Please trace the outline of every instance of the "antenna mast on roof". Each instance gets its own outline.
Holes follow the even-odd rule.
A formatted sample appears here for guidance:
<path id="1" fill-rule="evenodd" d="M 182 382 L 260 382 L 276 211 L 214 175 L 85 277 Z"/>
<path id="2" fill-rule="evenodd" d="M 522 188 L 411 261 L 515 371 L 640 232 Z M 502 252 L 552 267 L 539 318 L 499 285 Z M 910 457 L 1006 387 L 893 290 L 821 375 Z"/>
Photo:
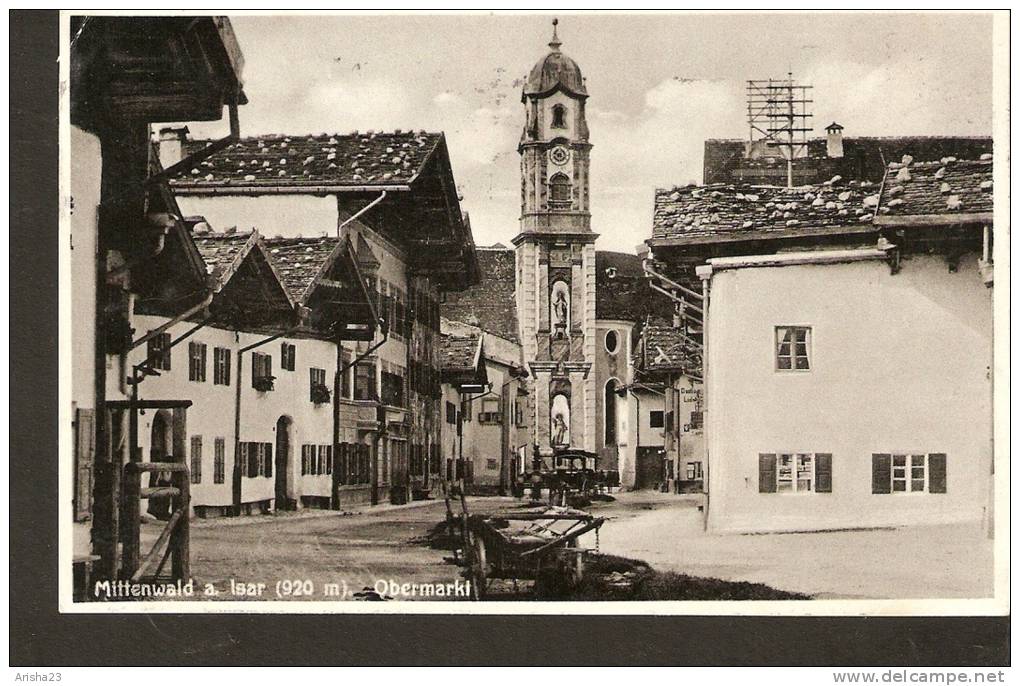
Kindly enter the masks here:
<path id="1" fill-rule="evenodd" d="M 777 152 L 787 163 L 787 187 L 793 187 L 793 160 L 807 155 L 807 136 L 811 129 L 809 122 L 813 114 L 808 107 L 813 101 L 808 98 L 808 90 L 814 86 L 797 84 L 789 72 L 786 79 L 747 80 L 747 91 L 749 138 L 752 149 L 757 143 Z"/>

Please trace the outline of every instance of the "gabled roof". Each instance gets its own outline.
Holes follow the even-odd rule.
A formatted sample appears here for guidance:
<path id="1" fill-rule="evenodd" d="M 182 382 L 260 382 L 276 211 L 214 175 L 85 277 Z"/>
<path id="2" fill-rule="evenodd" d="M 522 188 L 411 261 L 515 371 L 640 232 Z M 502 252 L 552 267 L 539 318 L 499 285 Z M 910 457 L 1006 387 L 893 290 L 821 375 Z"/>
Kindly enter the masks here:
<path id="1" fill-rule="evenodd" d="M 515 251 L 504 247 L 476 247 L 480 278 L 480 282 L 464 291 L 447 293 L 446 301 L 440 306 L 443 317 L 471 325 L 510 341 L 518 342 L 518 321 L 515 292 L 516 275 L 515 268 Z"/>
<path id="2" fill-rule="evenodd" d="M 723 184 L 656 189 L 651 244 L 658 240 L 680 243 L 710 242 L 726 238 L 737 239 L 822 229 L 838 229 L 869 224 L 875 205 L 865 206 L 865 199 L 874 196 L 870 202 L 877 200 L 878 186 L 867 182 L 843 182 L 837 177 L 824 184 L 791 188 L 771 186 L 754 186 Z"/>
<path id="3" fill-rule="evenodd" d="M 209 309 L 214 321 L 238 327 L 292 326 L 296 320 L 294 307 L 297 302 L 290 297 L 258 231 L 244 233 L 228 232 L 219 233 L 208 231 L 193 235 L 193 241 L 206 266 L 206 272 L 213 281 L 215 294 Z"/>
<path id="4" fill-rule="evenodd" d="M 246 256 L 259 242 L 259 235 L 257 231 L 241 233 L 207 233 L 193 234 L 193 241 L 206 266 L 206 272 L 221 284 L 226 283 Z"/>
<path id="5" fill-rule="evenodd" d="M 300 237 L 296 238 L 273 238 L 266 241 L 267 247 L 285 286 L 295 302 L 303 303 L 307 298 L 315 282 L 328 268 L 334 258 L 341 243 L 340 239 L 331 237 Z"/>
<path id="6" fill-rule="evenodd" d="M 407 131 L 308 135 L 272 135 L 243 138 L 180 174 L 172 180 L 174 188 L 185 191 L 197 191 L 221 188 L 246 188 L 257 189 L 288 187 L 299 189 L 306 187 L 383 187 L 406 186 L 415 180 L 443 138 L 443 134 Z M 190 140 L 185 143 L 185 155 L 190 154 L 208 145 L 210 141 Z"/>
<path id="7" fill-rule="evenodd" d="M 346 325 L 344 340 L 372 340 L 378 321 L 371 294 L 360 271 L 349 237 L 342 238 L 322 237 L 275 238 L 266 241 L 266 247 L 277 272 L 294 302 L 312 309 L 311 326 L 319 330 L 332 329 L 337 324 Z"/>
<path id="8" fill-rule="evenodd" d="M 900 163 L 890 164 L 885 176 L 876 223 L 886 224 L 898 217 L 915 216 L 937 217 L 948 220 L 986 213 L 990 216 L 993 209 L 993 163 L 991 154 L 986 154 L 979 160 L 957 160 L 951 157 L 936 162 L 916 163 L 906 158 Z"/>

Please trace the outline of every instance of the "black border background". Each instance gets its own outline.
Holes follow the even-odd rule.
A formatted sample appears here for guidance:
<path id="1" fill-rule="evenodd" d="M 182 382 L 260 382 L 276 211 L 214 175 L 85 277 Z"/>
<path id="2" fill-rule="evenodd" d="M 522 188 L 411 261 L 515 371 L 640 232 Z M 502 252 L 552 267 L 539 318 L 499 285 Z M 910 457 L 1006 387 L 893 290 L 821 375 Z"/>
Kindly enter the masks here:
<path id="1" fill-rule="evenodd" d="M 1010 618 L 776 618 L 754 617 L 328 615 L 60 615 L 57 610 L 58 340 L 58 12 L 10 11 L 11 209 L 10 213 L 11 359 L 10 530 L 10 664 L 19 666 L 132 665 L 574 665 L 745 665 L 1008 666 Z"/>

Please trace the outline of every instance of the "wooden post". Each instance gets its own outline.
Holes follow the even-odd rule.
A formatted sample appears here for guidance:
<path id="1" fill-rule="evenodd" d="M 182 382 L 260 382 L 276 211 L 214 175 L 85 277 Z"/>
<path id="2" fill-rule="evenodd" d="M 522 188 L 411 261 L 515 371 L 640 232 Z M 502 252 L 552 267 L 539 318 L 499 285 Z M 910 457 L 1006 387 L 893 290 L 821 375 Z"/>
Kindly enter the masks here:
<path id="1" fill-rule="evenodd" d="M 130 462 L 124 468 L 124 474 L 123 487 L 124 495 L 122 517 L 122 525 L 124 536 L 122 557 L 123 555 L 121 577 L 129 579 L 134 575 L 138 568 L 140 560 L 140 515 L 141 473 L 137 468 L 137 462 Z"/>
<path id="2" fill-rule="evenodd" d="M 190 505 L 190 473 L 187 468 L 174 472 L 179 495 L 174 497 L 174 509 L 181 512 L 180 518 L 171 536 L 169 545 L 173 551 L 172 556 L 172 573 L 174 579 L 179 579 L 186 584 L 190 579 L 190 525 L 189 521 Z"/>

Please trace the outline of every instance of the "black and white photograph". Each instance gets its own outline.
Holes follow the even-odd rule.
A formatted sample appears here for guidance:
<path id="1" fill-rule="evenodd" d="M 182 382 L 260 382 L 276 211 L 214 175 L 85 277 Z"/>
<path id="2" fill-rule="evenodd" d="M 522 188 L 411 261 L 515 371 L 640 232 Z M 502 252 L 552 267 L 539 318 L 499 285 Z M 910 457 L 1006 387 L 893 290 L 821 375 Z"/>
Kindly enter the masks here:
<path id="1" fill-rule="evenodd" d="M 539 12 L 65 12 L 61 13 L 59 602 L 61 613 L 142 613 L 818 615 L 1003 615 L 1009 612 L 1009 14 L 1001 12 L 586 12 L 548 8 Z"/>

